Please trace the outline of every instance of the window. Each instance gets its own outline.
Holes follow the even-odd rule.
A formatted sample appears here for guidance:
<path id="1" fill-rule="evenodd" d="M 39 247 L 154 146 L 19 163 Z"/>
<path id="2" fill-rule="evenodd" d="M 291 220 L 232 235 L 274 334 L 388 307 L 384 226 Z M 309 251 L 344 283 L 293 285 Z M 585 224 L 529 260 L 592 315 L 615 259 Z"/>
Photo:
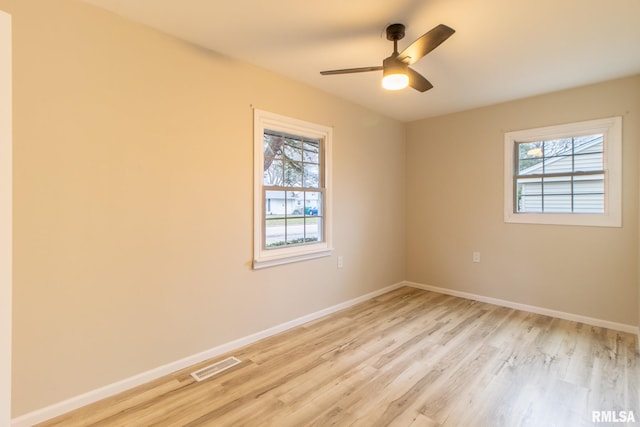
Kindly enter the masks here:
<path id="1" fill-rule="evenodd" d="M 285 117 L 255 109 L 254 114 L 254 256 L 253 265 L 254 269 L 331 255 L 331 234 L 330 161 L 332 129 L 327 127 Z"/>
<path id="2" fill-rule="evenodd" d="M 621 117 L 611 118 L 505 133 L 505 222 L 620 227 L 621 220 Z"/>

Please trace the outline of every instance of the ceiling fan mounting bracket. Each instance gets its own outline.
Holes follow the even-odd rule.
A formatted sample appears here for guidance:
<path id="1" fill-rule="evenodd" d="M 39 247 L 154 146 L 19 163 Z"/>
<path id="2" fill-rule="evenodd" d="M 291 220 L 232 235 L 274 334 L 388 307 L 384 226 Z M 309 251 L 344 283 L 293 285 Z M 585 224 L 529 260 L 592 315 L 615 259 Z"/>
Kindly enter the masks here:
<path id="1" fill-rule="evenodd" d="M 391 41 L 395 41 L 400 40 L 405 37 L 405 27 L 403 24 L 395 23 L 397 24 L 392 24 L 387 27 L 386 30 L 386 38 Z"/>

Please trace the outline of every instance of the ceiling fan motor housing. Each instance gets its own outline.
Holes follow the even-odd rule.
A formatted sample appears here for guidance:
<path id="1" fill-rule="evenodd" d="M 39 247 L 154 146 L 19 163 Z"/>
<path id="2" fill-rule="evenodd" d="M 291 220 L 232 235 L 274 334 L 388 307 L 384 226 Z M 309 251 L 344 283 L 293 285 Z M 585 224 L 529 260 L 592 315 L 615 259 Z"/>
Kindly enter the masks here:
<path id="1" fill-rule="evenodd" d="M 408 69 L 408 64 L 398 59 L 398 54 L 394 54 L 383 60 L 383 69 L 385 73 L 393 74 L 402 73 L 406 74 Z"/>

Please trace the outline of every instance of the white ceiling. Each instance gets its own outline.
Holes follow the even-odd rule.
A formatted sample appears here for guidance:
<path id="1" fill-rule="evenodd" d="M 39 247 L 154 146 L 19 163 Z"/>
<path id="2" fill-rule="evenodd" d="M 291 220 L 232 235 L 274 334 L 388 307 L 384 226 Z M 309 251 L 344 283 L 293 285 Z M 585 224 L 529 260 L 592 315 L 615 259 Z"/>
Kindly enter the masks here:
<path id="1" fill-rule="evenodd" d="M 273 0 L 84 0 L 93 4 L 216 52 L 263 67 L 400 120 L 409 121 L 640 73 L 640 0 Z M 381 65 L 383 59 L 392 53 L 392 42 L 386 40 L 384 32 L 387 25 L 396 22 L 406 24 L 406 37 L 399 42 L 399 51 L 440 22 L 457 30 L 454 35 L 412 67 L 434 84 L 434 89 L 421 93 L 409 88 L 396 92 L 385 91 L 380 86 L 381 72 L 326 76 L 319 76 L 321 70 Z"/>

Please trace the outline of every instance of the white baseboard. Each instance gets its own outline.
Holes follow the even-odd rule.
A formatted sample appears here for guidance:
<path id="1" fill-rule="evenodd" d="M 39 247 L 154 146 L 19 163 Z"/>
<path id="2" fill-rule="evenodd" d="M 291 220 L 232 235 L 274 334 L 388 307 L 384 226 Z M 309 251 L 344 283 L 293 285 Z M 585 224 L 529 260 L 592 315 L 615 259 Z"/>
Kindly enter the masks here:
<path id="1" fill-rule="evenodd" d="M 267 329 L 196 354 L 139 374 L 117 382 L 32 412 L 12 419 L 11 427 L 29 427 L 90 404 L 180 370 L 226 353 L 319 318 L 373 298 L 406 285 L 403 281 L 347 301 L 275 326 Z"/>
<path id="2" fill-rule="evenodd" d="M 545 308 L 518 303 L 510 301 L 444 288 L 428 285 L 405 281 L 403 284 L 407 286 L 473 300 L 515 309 L 549 316 L 572 321 L 580 322 L 586 324 L 610 329 L 639 335 L 639 328 L 636 326 L 609 321 Z"/>

